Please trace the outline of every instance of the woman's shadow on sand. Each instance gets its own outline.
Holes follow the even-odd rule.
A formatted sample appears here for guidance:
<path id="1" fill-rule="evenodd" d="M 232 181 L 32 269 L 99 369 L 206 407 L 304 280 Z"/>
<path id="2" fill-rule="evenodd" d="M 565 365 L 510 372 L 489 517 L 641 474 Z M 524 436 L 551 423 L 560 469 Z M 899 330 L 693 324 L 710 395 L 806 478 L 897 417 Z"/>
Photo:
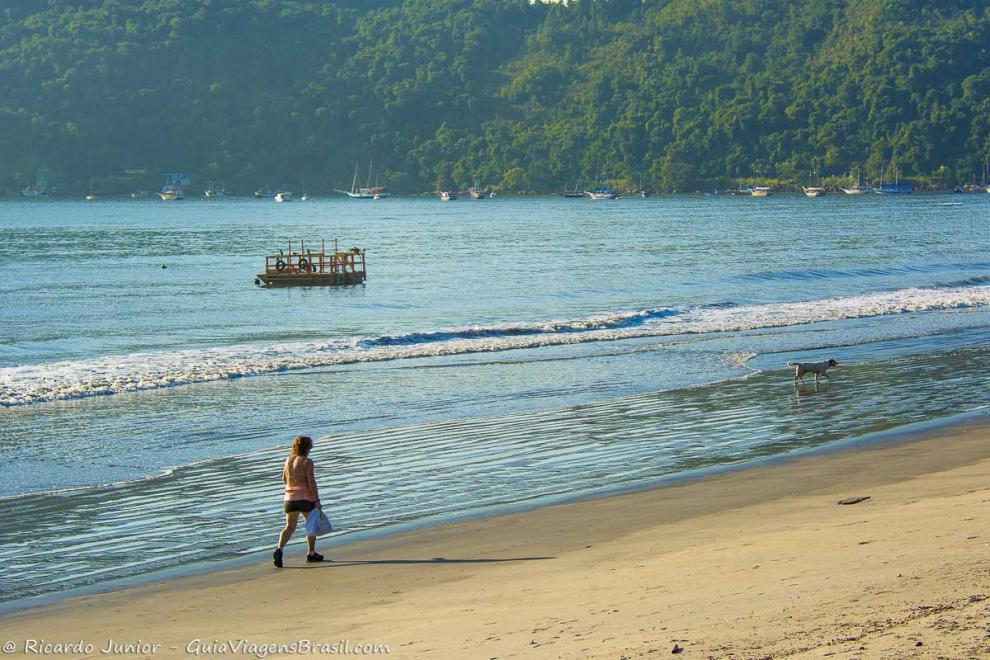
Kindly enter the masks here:
<path id="1" fill-rule="evenodd" d="M 430 559 L 396 559 L 362 560 L 357 559 L 333 561 L 329 559 L 317 564 L 309 564 L 305 566 L 286 566 L 285 569 L 298 569 L 307 570 L 317 568 L 337 568 L 351 566 L 376 565 L 405 565 L 428 564 L 478 564 L 549 560 L 557 558 L 552 556 L 538 556 L 536 557 L 501 558 L 476 558 L 450 559 L 443 557 L 437 557 Z"/>

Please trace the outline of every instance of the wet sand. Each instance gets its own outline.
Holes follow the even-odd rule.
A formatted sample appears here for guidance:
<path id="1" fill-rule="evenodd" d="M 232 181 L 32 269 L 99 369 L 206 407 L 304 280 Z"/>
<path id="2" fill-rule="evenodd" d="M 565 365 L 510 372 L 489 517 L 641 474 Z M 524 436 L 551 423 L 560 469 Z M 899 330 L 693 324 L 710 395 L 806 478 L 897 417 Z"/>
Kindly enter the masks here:
<path id="1" fill-rule="evenodd" d="M 138 655 L 217 655 L 229 641 L 245 653 L 269 645 L 387 644 L 390 657 L 485 658 L 635 658 L 670 654 L 675 647 L 696 658 L 833 657 L 968 657 L 990 652 L 990 425 L 982 418 L 889 442 L 865 444 L 648 490 L 440 526 L 333 549 L 331 563 L 306 565 L 302 547 L 291 546 L 281 572 L 267 562 L 61 601 L 0 618 L 0 643 L 10 640 L 20 652 L 28 644 L 92 643 L 92 656 L 109 644 L 137 644 Z M 857 504 L 839 505 L 841 499 L 869 496 Z"/>

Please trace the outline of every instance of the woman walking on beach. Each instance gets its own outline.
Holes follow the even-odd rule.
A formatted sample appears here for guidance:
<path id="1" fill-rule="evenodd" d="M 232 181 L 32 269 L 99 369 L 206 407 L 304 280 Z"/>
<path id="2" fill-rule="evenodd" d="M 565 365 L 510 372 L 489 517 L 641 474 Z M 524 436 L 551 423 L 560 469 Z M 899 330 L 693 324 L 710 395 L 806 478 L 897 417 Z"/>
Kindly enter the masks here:
<path id="1" fill-rule="evenodd" d="M 309 436 L 296 436 L 293 441 L 291 452 L 284 465 L 282 479 L 285 485 L 284 504 L 286 523 L 279 537 L 278 545 L 273 554 L 273 562 L 276 567 L 282 568 L 283 549 L 295 531 L 300 513 L 307 517 L 316 509 L 321 509 L 313 462 L 308 455 L 314 443 Z M 308 552 L 306 562 L 319 562 L 325 558 L 315 551 L 316 536 L 307 536 Z"/>

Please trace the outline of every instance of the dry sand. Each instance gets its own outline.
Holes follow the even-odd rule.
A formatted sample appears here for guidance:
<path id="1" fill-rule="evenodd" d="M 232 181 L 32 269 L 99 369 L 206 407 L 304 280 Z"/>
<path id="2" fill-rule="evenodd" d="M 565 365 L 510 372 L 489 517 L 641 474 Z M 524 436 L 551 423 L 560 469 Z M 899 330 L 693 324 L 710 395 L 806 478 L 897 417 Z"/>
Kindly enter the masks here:
<path id="1" fill-rule="evenodd" d="M 201 639 L 200 649 L 228 639 L 248 644 L 288 644 L 297 640 L 387 644 L 396 658 L 656 658 L 670 655 L 676 644 L 690 658 L 832 657 L 836 658 L 971 657 L 990 653 L 990 428 L 980 419 L 900 442 L 856 447 L 661 488 L 431 528 L 336 549 L 329 564 L 305 565 L 302 548 L 291 547 L 282 572 L 266 563 L 74 599 L 0 618 L 0 643 L 11 639 L 22 651 L 25 639 L 92 642 L 95 656 L 108 640 L 162 644 L 156 655 L 185 655 L 191 640 Z M 838 500 L 856 495 L 871 498 L 855 505 L 837 505 Z"/>

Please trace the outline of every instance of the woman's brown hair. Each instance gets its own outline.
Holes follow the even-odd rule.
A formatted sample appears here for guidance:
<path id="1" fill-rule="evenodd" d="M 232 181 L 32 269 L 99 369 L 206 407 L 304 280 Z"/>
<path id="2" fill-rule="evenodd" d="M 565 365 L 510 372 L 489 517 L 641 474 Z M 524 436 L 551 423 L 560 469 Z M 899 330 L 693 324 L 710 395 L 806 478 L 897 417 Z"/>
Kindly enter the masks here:
<path id="1" fill-rule="evenodd" d="M 312 437 L 302 435 L 294 437 L 291 450 L 293 455 L 307 456 L 313 445 Z"/>

